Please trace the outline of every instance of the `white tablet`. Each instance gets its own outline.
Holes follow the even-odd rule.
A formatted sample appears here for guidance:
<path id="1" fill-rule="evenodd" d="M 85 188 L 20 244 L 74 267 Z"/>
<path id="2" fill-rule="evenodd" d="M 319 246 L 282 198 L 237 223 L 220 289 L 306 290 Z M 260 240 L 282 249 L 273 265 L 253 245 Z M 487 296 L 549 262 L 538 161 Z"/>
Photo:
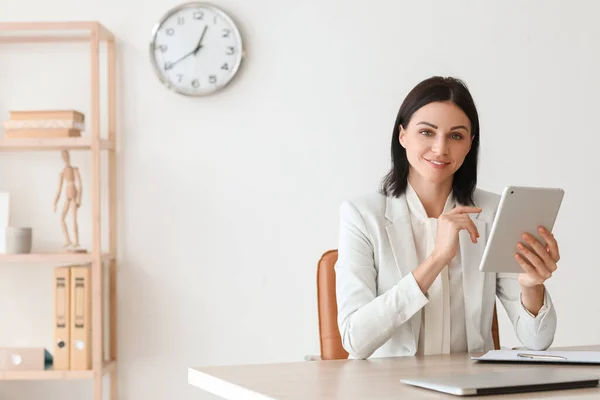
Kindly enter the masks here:
<path id="1" fill-rule="evenodd" d="M 479 269 L 483 272 L 512 273 L 525 272 L 513 256 L 519 251 L 516 247 L 519 242 L 523 242 L 522 233 L 529 233 L 537 239 L 545 246 L 545 242 L 537 230 L 538 226 L 543 226 L 552 232 L 564 195 L 564 190 L 559 188 L 526 187 L 522 186 L 507 186 L 503 192 L 499 206 L 495 216 Z"/>

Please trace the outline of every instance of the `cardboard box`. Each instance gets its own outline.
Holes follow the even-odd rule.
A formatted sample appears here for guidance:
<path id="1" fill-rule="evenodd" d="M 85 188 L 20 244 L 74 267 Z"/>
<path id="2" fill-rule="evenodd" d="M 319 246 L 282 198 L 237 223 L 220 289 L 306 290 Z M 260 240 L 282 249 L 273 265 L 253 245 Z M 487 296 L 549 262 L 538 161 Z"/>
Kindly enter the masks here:
<path id="1" fill-rule="evenodd" d="M 14 371 L 18 370 L 25 371 L 36 371 L 48 369 L 52 366 L 52 357 L 46 349 L 42 348 L 9 348 L 5 347 L 0 349 L 0 370 L 9 370 Z"/>

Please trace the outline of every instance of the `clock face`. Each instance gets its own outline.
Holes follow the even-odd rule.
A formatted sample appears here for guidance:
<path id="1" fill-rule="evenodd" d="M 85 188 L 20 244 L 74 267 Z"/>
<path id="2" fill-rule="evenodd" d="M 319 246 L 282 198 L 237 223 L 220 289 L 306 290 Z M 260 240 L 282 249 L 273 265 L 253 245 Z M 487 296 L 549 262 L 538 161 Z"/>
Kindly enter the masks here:
<path id="1" fill-rule="evenodd" d="M 221 10 L 212 5 L 204 3 L 186 3 L 169 11 L 154 28 L 150 45 L 150 59 L 159 78 L 167 87 L 181 94 L 192 96 L 201 96 L 213 93 L 226 86 L 237 73 L 242 60 L 243 54 L 241 35 L 233 20 Z"/>

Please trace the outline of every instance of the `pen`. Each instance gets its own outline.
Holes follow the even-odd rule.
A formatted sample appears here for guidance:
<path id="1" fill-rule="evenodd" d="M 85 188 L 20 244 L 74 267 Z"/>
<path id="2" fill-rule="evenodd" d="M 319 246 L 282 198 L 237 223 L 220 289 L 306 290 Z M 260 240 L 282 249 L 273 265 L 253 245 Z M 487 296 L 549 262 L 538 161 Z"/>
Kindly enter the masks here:
<path id="1" fill-rule="evenodd" d="M 535 354 L 521 353 L 517 353 L 517 357 L 533 359 L 546 360 L 567 360 L 567 358 L 562 356 L 553 355 Z"/>

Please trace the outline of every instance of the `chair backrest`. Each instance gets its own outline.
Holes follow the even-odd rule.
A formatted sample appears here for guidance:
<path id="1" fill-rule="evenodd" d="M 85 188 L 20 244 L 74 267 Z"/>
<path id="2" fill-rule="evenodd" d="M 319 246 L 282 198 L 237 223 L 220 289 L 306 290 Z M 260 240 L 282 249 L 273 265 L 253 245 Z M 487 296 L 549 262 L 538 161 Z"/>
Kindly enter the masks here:
<path id="1" fill-rule="evenodd" d="M 321 360 L 327 360 L 344 359 L 348 358 L 348 354 L 343 347 L 337 321 L 337 302 L 336 298 L 335 269 L 334 269 L 338 256 L 337 250 L 329 250 L 322 255 L 318 263 L 317 272 L 317 293 L 318 313 L 321 355 Z"/>
<path id="2" fill-rule="evenodd" d="M 337 321 L 337 302 L 336 298 L 335 269 L 334 269 L 338 256 L 337 250 L 329 250 L 322 255 L 318 263 L 317 270 L 317 293 L 318 313 L 321 359 L 326 360 L 344 359 L 348 358 L 348 354 L 343 347 Z M 496 306 L 494 304 L 494 312 L 492 326 L 492 333 L 495 349 L 500 349 L 499 333 L 498 326 Z"/>

